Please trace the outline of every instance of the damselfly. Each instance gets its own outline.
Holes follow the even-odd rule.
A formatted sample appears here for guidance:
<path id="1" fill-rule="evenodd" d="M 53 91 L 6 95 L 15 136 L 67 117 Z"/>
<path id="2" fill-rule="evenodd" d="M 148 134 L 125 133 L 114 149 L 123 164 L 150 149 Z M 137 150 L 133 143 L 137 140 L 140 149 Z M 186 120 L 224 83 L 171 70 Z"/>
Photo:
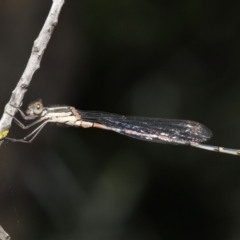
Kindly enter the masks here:
<path id="1" fill-rule="evenodd" d="M 187 120 L 148 118 L 144 117 L 126 116 L 103 112 L 85 111 L 78 110 L 73 107 L 67 106 L 44 107 L 40 99 L 29 104 L 25 115 L 21 109 L 17 109 L 25 120 L 36 120 L 26 126 L 14 117 L 15 122 L 23 129 L 27 129 L 39 123 L 40 125 L 23 139 L 4 138 L 10 142 L 16 142 L 31 143 L 47 123 L 55 123 L 61 125 L 65 125 L 77 127 L 90 128 L 90 127 L 114 131 L 121 134 L 141 140 L 160 143 L 174 144 L 187 145 L 200 148 L 207 150 L 237 155 L 240 155 L 240 150 L 230 149 L 215 146 L 205 145 L 200 143 L 209 140 L 212 136 L 212 132 L 205 126 L 197 122 Z"/>

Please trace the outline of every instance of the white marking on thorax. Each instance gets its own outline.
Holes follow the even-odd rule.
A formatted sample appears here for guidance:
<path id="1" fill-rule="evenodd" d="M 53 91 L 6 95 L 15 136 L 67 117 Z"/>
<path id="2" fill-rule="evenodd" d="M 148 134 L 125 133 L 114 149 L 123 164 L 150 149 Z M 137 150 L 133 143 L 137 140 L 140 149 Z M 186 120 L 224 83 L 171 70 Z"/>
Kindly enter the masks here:
<path id="1" fill-rule="evenodd" d="M 66 115 L 60 116 L 60 114 L 57 114 L 57 117 L 54 113 L 54 115 L 51 114 L 51 117 L 49 117 L 50 115 L 48 116 L 48 120 L 46 121 L 50 122 L 62 124 L 66 124 L 71 126 L 75 126 L 75 123 L 80 120 L 78 119 L 74 116 L 68 116 Z"/>
<path id="2" fill-rule="evenodd" d="M 50 112 L 45 115 L 44 118 L 61 118 L 70 116 L 73 114 L 69 111 L 67 112 Z M 74 117 L 76 118 L 75 115 Z"/>

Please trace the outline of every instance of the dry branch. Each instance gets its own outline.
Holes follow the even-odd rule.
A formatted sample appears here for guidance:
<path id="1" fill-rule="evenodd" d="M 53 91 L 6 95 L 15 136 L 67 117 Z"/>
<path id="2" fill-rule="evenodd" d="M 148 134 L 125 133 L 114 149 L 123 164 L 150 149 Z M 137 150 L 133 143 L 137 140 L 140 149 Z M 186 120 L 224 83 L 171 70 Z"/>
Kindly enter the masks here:
<path id="1" fill-rule="evenodd" d="M 3 240 L 10 240 L 10 237 L 8 233 L 6 232 L 5 231 L 2 227 L 1 225 L 0 227 L 0 239 Z"/>

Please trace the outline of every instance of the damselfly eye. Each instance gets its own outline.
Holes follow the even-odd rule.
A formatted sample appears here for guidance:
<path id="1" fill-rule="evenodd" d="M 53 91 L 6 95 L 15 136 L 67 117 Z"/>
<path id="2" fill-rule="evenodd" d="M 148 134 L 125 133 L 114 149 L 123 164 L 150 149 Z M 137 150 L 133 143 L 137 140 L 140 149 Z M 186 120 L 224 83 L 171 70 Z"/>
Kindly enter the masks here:
<path id="1" fill-rule="evenodd" d="M 35 101 L 29 104 L 29 105 L 26 111 L 26 114 L 30 116 L 34 116 L 41 115 L 43 111 L 43 107 L 44 108 L 41 100 L 36 100 L 38 101 Z"/>
<path id="2" fill-rule="evenodd" d="M 40 102 L 35 102 L 33 110 L 33 113 L 37 115 L 41 114 L 43 110 L 43 104 Z"/>

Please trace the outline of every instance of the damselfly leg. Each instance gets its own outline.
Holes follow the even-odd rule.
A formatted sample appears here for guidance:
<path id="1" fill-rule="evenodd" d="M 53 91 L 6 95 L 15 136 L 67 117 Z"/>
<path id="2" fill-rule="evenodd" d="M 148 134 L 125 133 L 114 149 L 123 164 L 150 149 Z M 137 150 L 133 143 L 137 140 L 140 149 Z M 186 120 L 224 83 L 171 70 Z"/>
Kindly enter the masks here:
<path id="1" fill-rule="evenodd" d="M 40 125 L 34 130 L 29 134 L 22 139 L 18 139 L 10 138 L 6 137 L 5 139 L 9 142 L 18 142 L 27 143 L 31 143 L 36 137 L 47 123 L 48 122 L 44 122 Z"/>
<path id="2" fill-rule="evenodd" d="M 27 129 L 35 125 L 44 121 L 46 121 L 46 119 L 42 119 L 40 118 L 33 122 L 27 125 L 25 125 L 16 118 L 17 117 L 12 116 L 16 124 L 23 129 Z M 26 119 L 29 120 L 33 120 L 31 119 Z"/>

